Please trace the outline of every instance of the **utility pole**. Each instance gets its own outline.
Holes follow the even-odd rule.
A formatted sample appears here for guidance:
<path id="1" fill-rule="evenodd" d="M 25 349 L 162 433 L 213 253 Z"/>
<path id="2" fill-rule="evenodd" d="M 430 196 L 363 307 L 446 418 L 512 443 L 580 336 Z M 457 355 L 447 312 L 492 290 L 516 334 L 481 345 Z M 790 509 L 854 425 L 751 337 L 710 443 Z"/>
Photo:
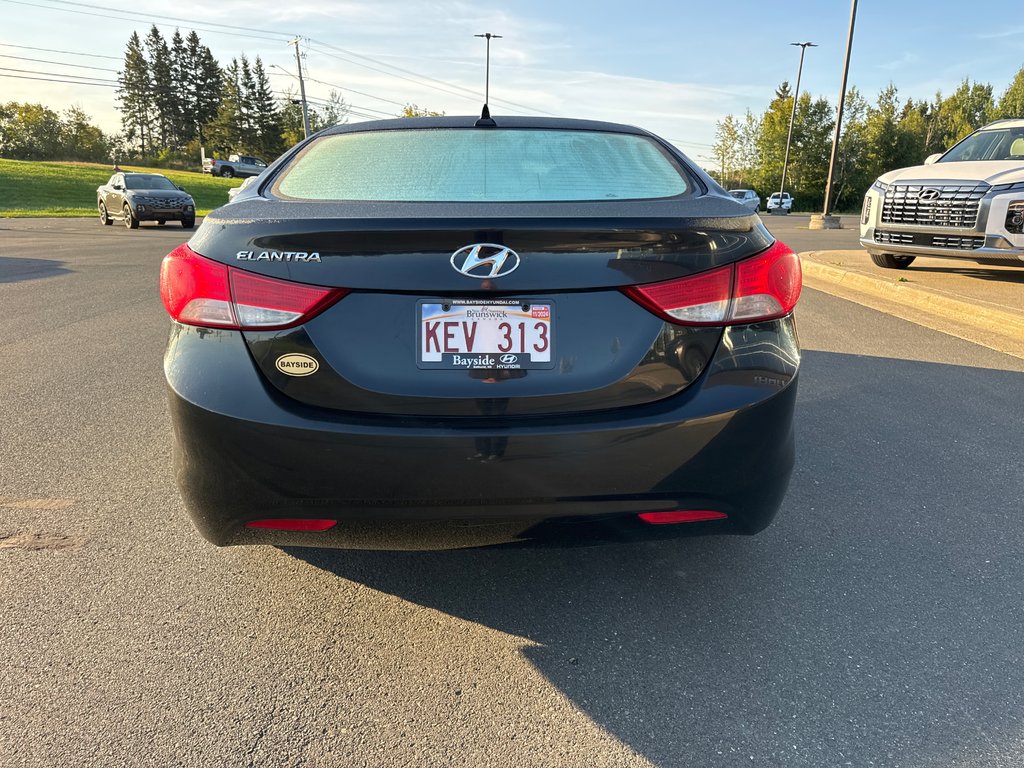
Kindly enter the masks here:
<path id="1" fill-rule="evenodd" d="M 784 210 L 782 207 L 782 197 L 785 191 L 785 184 L 790 152 L 791 143 L 799 94 L 805 52 L 807 47 L 817 47 L 817 45 L 811 42 L 805 42 L 801 43 L 795 42 L 789 45 L 801 47 L 801 50 L 796 87 L 789 125 L 780 190 L 780 197 L 778 211 Z"/>
<path id="2" fill-rule="evenodd" d="M 300 92 L 303 121 L 304 136 L 308 138 L 310 134 L 310 127 L 308 111 L 308 106 L 305 93 L 304 80 L 302 75 L 301 58 L 299 48 L 300 37 L 295 38 L 287 43 L 294 46 Z"/>
<path id="3" fill-rule="evenodd" d="M 821 217 L 813 216 L 808 228 L 815 229 L 832 229 L 841 228 L 841 222 L 838 217 L 830 215 L 831 190 L 837 157 L 841 126 L 844 109 L 851 52 L 856 18 L 857 0 L 852 0 L 847 44 L 837 113 L 832 148 L 825 192 L 823 211 Z"/>
<path id="4" fill-rule="evenodd" d="M 489 67 L 490 55 L 489 57 L 490 43 L 491 39 L 500 39 L 504 36 L 488 33 L 477 34 L 473 36 L 487 39 L 486 40 L 486 49 L 485 102 L 486 107 L 489 103 Z"/>

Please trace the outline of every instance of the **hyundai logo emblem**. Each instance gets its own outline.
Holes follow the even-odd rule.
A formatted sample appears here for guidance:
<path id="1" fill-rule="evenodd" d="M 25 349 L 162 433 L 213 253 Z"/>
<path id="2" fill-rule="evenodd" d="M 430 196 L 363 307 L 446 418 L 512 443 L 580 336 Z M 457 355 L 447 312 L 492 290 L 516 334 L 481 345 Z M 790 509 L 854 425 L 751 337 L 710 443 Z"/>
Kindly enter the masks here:
<path id="1" fill-rule="evenodd" d="M 514 271 L 520 264 L 520 258 L 516 252 L 504 246 L 490 243 L 478 243 L 461 248 L 452 254 L 451 263 L 454 269 L 467 277 L 488 278 L 502 277 Z"/>
<path id="2" fill-rule="evenodd" d="M 500 362 L 504 365 L 510 365 L 516 363 L 518 359 L 516 355 L 509 354 L 501 355 Z"/>
<path id="3" fill-rule="evenodd" d="M 919 200 L 924 201 L 932 201 L 936 200 L 941 196 L 941 192 L 939 189 L 931 188 L 926 188 L 921 191 L 919 195 Z"/>

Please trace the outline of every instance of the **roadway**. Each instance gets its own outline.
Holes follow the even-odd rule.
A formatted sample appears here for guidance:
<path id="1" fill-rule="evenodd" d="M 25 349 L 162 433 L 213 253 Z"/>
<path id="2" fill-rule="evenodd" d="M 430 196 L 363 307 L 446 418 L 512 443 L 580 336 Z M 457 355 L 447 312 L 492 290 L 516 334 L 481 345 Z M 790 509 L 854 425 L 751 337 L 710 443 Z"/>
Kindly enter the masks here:
<path id="1" fill-rule="evenodd" d="M 659 766 L 910 766 L 1015 768 L 1024 762 L 1024 666 L 1021 662 L 1024 567 L 1024 476 L 1020 463 L 1024 361 L 817 291 L 806 290 L 797 313 L 804 354 L 797 418 L 798 462 L 786 502 L 774 526 L 754 538 L 712 538 L 589 548 L 390 553 L 210 547 L 186 520 L 173 484 L 161 357 L 169 326 L 156 290 L 159 259 L 185 237 L 179 227 L 105 228 L 91 220 L 0 220 L 0 648 L 0 765 L 7 766 Z"/>

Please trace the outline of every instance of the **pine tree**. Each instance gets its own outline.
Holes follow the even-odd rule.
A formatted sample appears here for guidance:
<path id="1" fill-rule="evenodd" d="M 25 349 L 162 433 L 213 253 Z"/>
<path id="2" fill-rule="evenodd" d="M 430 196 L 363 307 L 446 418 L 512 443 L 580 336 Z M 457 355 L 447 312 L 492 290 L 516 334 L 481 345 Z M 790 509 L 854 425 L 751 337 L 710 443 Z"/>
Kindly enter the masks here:
<path id="1" fill-rule="evenodd" d="M 192 119 L 196 127 L 196 134 L 202 144 L 205 140 L 208 125 L 217 117 L 224 85 L 224 74 L 209 48 L 201 44 L 197 34 L 193 31 L 186 40 L 190 61 L 194 62 L 189 89 L 193 99 L 193 110 Z"/>
<path id="2" fill-rule="evenodd" d="M 280 154 L 283 150 L 281 117 L 274 99 L 269 80 L 261 59 L 257 56 L 252 68 L 253 92 L 250 97 L 252 112 L 251 116 L 256 138 L 253 151 L 268 160 Z"/>
<path id="3" fill-rule="evenodd" d="M 175 143 L 179 146 L 184 146 L 194 138 L 196 131 L 192 116 L 195 111 L 195 98 L 191 86 L 191 73 L 196 63 L 190 58 L 190 53 L 180 33 L 176 28 L 170 48 L 170 66 L 171 85 L 176 101 L 173 128 Z"/>
<path id="4" fill-rule="evenodd" d="M 232 59 L 231 63 L 224 70 L 222 87 L 220 93 L 220 101 L 216 116 L 207 126 L 208 141 L 213 151 L 222 155 L 247 151 L 243 143 L 241 76 L 240 67 L 237 59 Z"/>
<path id="5" fill-rule="evenodd" d="M 123 69 L 119 76 L 119 86 L 116 92 L 126 136 L 130 144 L 138 143 L 142 155 L 146 155 L 151 148 L 151 135 L 153 116 L 153 108 L 149 67 L 141 41 L 137 33 L 133 32 L 128 42 Z"/>
<path id="6" fill-rule="evenodd" d="M 999 101 L 998 107 L 994 116 L 998 118 L 1014 118 L 1019 119 L 1024 118 L 1024 66 L 1017 73 Z"/>
<path id="7" fill-rule="evenodd" d="M 172 68 L 170 51 L 158 28 L 154 24 L 145 40 L 147 52 L 147 60 L 152 88 L 156 135 L 161 150 L 167 148 L 176 142 L 173 134 L 180 110 L 177 97 L 172 84 Z"/>

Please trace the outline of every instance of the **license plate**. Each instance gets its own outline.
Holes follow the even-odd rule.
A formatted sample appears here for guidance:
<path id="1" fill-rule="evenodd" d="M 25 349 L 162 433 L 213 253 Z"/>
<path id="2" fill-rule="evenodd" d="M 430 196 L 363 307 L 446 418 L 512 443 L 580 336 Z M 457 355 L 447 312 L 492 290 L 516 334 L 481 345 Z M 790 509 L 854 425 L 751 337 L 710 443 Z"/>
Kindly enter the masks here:
<path id="1" fill-rule="evenodd" d="M 455 300 L 449 303 L 435 300 L 421 300 L 418 304 L 418 367 L 430 369 L 463 370 L 526 369 L 552 367 L 553 319 L 553 303 L 536 301 L 490 299 L 486 300 Z"/>

